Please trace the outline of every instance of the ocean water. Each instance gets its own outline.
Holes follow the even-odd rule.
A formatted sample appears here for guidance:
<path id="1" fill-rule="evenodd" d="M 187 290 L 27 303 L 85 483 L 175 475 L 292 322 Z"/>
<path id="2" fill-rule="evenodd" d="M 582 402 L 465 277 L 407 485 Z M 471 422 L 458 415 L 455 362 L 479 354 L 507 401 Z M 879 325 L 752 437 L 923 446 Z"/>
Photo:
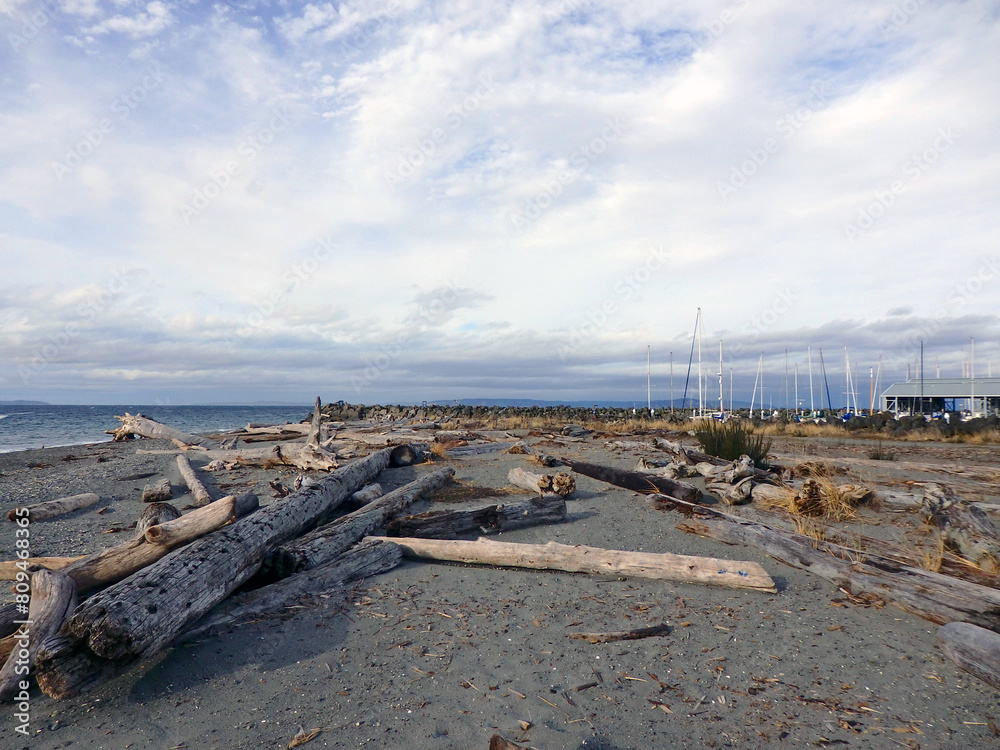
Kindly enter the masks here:
<path id="1" fill-rule="evenodd" d="M 245 426 L 250 422 L 265 424 L 277 424 L 302 421 L 312 412 L 312 405 L 287 406 L 94 405 L 0 405 L 0 453 L 44 447 L 66 446 L 111 441 L 111 436 L 104 433 L 121 425 L 114 415 L 139 413 L 182 431 L 194 434 L 229 430 Z"/>

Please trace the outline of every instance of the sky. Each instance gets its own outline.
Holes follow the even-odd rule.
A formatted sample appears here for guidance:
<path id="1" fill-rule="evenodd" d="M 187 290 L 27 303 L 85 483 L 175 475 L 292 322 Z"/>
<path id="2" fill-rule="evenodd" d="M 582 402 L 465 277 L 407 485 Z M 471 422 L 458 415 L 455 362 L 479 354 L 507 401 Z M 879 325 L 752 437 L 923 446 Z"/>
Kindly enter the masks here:
<path id="1" fill-rule="evenodd" d="M 61 403 L 175 403 L 338 400 L 367 404 L 474 398 L 646 401 L 648 352 L 652 399 L 680 398 L 699 322 L 705 389 L 717 397 L 719 363 L 738 400 L 749 400 L 759 368 L 770 405 L 785 401 L 785 372 L 805 399 L 810 358 L 817 387 L 821 351 L 835 406 L 846 398 L 846 361 L 864 403 L 880 361 L 880 387 L 915 374 L 923 341 L 925 376 L 1000 373 L 1000 4 L 996 0 L 791 2 L 772 0 L 567 0 L 218 3 L 115 0 L 0 1 L 0 399 L 35 399 Z"/>

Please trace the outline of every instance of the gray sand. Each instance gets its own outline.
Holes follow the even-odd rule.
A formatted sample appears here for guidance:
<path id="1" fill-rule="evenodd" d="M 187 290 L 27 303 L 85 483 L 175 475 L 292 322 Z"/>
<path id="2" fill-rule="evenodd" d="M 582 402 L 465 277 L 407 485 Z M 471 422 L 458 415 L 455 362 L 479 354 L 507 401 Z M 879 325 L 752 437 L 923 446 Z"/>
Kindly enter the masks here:
<path id="1" fill-rule="evenodd" d="M 59 702 L 32 690 L 30 740 L 14 733 L 13 707 L 0 712 L 0 748 L 285 748 L 300 729 L 323 728 L 304 748 L 391 747 L 485 749 L 492 733 L 544 750 L 588 748 L 737 747 L 993 748 L 999 742 L 988 723 L 1000 721 L 1000 692 L 955 668 L 935 646 L 936 626 L 892 607 L 856 606 L 830 583 L 770 559 L 754 549 L 728 546 L 675 530 L 678 517 L 651 509 L 636 495 L 580 476 L 566 523 L 503 533 L 502 540 L 533 543 L 549 542 L 760 561 L 780 586 L 778 594 L 559 573 L 412 562 L 354 586 L 345 596 L 336 592 L 269 619 L 241 625 L 198 643 L 171 649 L 79 697 Z M 98 506 L 32 527 L 33 555 L 83 554 L 123 540 L 130 532 L 104 534 L 105 529 L 130 524 L 143 508 L 138 496 L 147 479 L 120 481 L 115 478 L 143 472 L 164 473 L 179 485 L 174 456 L 135 453 L 168 445 L 146 441 L 0 454 L 0 509 L 87 491 L 102 495 Z M 489 454 L 385 472 L 380 481 L 389 488 L 442 465 L 454 467 L 459 482 L 503 489 L 509 468 L 527 465 L 522 455 Z M 273 502 L 266 480 L 295 476 L 290 472 L 243 469 L 209 476 L 212 491 L 257 490 L 263 502 Z M 615 631 L 664 623 L 673 626 L 668 636 L 596 645 L 568 637 L 573 631 Z M 610 450 L 595 441 L 565 444 L 557 451 L 630 469 L 638 452 Z M 0 547 L 11 549 L 14 525 L 2 522 Z"/>

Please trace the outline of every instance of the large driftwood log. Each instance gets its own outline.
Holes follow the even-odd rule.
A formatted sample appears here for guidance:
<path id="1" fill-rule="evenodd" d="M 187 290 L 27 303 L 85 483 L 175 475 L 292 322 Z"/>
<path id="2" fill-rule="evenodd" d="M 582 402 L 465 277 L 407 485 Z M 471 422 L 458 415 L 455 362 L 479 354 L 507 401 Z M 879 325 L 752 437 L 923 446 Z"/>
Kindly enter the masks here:
<path id="1" fill-rule="evenodd" d="M 514 468 L 509 471 L 508 480 L 513 485 L 536 492 L 541 496 L 552 493 L 564 498 L 572 495 L 575 490 L 575 479 L 569 473 L 561 472 L 554 475 L 544 474 L 535 474 L 521 468 Z"/>
<path id="2" fill-rule="evenodd" d="M 27 506 L 23 506 L 10 510 L 6 516 L 8 520 L 14 522 L 19 518 L 27 516 L 32 523 L 47 520 L 80 509 L 89 507 L 97 503 L 101 499 L 97 493 L 84 493 L 78 495 L 66 497 Z"/>
<path id="3" fill-rule="evenodd" d="M 692 519 L 678 525 L 680 529 L 728 543 L 755 546 L 781 562 L 819 575 L 855 595 L 870 594 L 911 613 L 938 624 L 954 621 L 967 621 L 992 630 L 1000 630 L 1000 590 L 990 588 L 918 568 L 904 565 L 868 552 L 863 552 L 751 521 L 705 507 L 660 495 L 653 495 L 646 499 L 655 509 L 680 511 Z M 694 519 L 709 518 L 709 523 Z"/>
<path id="4" fill-rule="evenodd" d="M 965 622 L 951 622 L 938 629 L 937 641 L 944 654 L 961 669 L 975 676 L 994 687 L 1000 688 L 1000 634 Z"/>
<path id="5" fill-rule="evenodd" d="M 574 471 L 595 479 L 643 494 L 660 493 L 690 502 L 700 502 L 702 495 L 701 491 L 693 485 L 664 477 L 652 475 L 567 459 L 560 459 Z"/>
<path id="6" fill-rule="evenodd" d="M 186 456 L 180 454 L 176 459 L 179 471 L 187 486 L 196 499 L 196 505 L 201 506 L 212 502 L 212 496 L 198 477 Z"/>
<path id="7" fill-rule="evenodd" d="M 420 514 L 398 517 L 389 522 L 386 533 L 390 536 L 451 539 L 471 533 L 484 534 L 494 533 L 541 524 L 562 522 L 566 518 L 567 508 L 565 500 L 557 495 L 551 494 L 535 498 L 525 499 L 513 497 L 508 501 L 499 503 L 494 500 L 475 503 L 470 507 L 433 510 Z"/>
<path id="8" fill-rule="evenodd" d="M 18 571 L 23 570 L 25 563 L 29 567 L 39 567 L 54 571 L 62 569 L 73 562 L 82 558 L 77 557 L 35 557 L 24 560 L 13 560 L 0 562 L 0 580 L 16 580 Z"/>
<path id="9" fill-rule="evenodd" d="M 419 499 L 430 496 L 451 482 L 454 472 L 451 468 L 445 468 L 428 474 L 361 507 L 275 550 L 260 567 L 263 580 L 284 578 L 295 573 L 315 567 L 336 558 L 352 545 L 377 529 L 384 527 L 390 519 Z"/>
<path id="10" fill-rule="evenodd" d="M 229 496 L 177 518 L 146 528 L 143 534 L 121 544 L 81 558 L 63 568 L 62 572 L 68 575 L 75 581 L 78 591 L 83 592 L 121 580 L 163 558 L 172 550 L 220 528 L 225 525 L 250 514 L 259 507 L 258 498 L 252 493 L 245 493 L 238 497 Z"/>
<path id="11" fill-rule="evenodd" d="M 210 460 L 218 460 L 228 463 L 269 468 L 281 466 L 290 466 L 306 470 L 331 471 L 339 467 L 336 453 L 320 446 L 296 443 L 261 447 L 246 447 L 223 450 L 217 449 L 206 451 L 203 455 Z"/>
<path id="12" fill-rule="evenodd" d="M 43 641 L 58 630 L 76 605 L 76 593 L 73 581 L 63 573 L 43 569 L 34 572 L 31 577 L 31 596 L 27 618 L 30 623 L 14 636 L 15 646 L 0 672 L 0 702 L 5 702 L 19 690 L 20 683 L 27 678 L 27 671 L 33 666 L 36 654 Z"/>
<path id="13" fill-rule="evenodd" d="M 407 538 L 392 538 L 403 550 L 404 557 L 538 569 L 551 569 L 600 575 L 624 575 L 633 577 L 680 581 L 775 592 L 775 584 L 759 563 L 663 553 L 647 553 L 602 549 L 578 545 L 572 546 L 549 542 L 543 545 L 504 543 L 481 538 L 475 541 Z"/>
<path id="14" fill-rule="evenodd" d="M 921 513 L 926 520 L 939 528 L 946 547 L 957 551 L 977 566 L 992 573 L 1000 572 L 1000 534 L 985 512 L 959 499 L 949 487 L 929 482 L 924 489 L 925 494 L 922 502 Z"/>
<path id="15" fill-rule="evenodd" d="M 216 442 L 207 438 L 191 435 L 175 429 L 139 414 L 133 415 L 126 412 L 126 415 L 114 417 L 123 423 L 117 428 L 105 432 L 114 436 L 113 441 L 122 441 L 134 436 L 156 439 L 175 440 L 187 446 L 199 446 L 205 448 L 211 448 L 219 446 Z"/>
<path id="16" fill-rule="evenodd" d="M 5 637 L 17 631 L 19 627 L 15 621 L 24 619 L 15 602 L 10 601 L 0 604 L 0 638 Z"/>
<path id="17" fill-rule="evenodd" d="M 342 587 L 345 583 L 387 571 L 398 565 L 403 557 L 400 548 L 392 543 L 370 540 L 357 544 L 329 562 L 264 587 L 227 599 L 179 637 L 177 643 L 191 642 L 217 632 L 223 628 L 263 616 L 278 614 L 291 603 L 305 596 L 322 594 Z"/>
<path id="18" fill-rule="evenodd" d="M 182 631 L 255 574 L 265 556 L 272 548 L 310 529 L 325 514 L 371 480 L 388 465 L 390 450 L 386 449 L 346 465 L 319 482 L 179 550 L 84 601 L 59 633 L 45 644 L 37 659 L 38 682 L 43 691 L 55 698 L 68 697 L 93 684 L 104 675 L 163 648 Z"/>

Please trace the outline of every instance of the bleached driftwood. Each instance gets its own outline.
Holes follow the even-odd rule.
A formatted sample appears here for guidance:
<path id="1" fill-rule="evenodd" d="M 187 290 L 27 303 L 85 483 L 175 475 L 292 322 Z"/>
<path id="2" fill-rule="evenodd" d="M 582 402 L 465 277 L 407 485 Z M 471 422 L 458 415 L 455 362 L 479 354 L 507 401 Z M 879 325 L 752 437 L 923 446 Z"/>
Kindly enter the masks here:
<path id="1" fill-rule="evenodd" d="M 390 540 L 401 546 L 405 557 L 537 569 L 551 569 L 600 575 L 624 575 L 634 577 L 688 582 L 775 592 L 775 584 L 759 563 L 663 553 L 651 553 L 611 550 L 575 545 L 564 545 L 553 542 L 537 545 L 497 542 L 483 538 L 473 541 L 408 538 L 398 537 Z"/>
<path id="2" fill-rule="evenodd" d="M 451 468 L 444 468 L 428 474 L 375 500 L 280 547 L 268 556 L 261 568 L 261 572 L 265 579 L 286 577 L 295 573 L 316 567 L 335 558 L 366 535 L 386 525 L 390 519 L 419 499 L 430 496 L 451 482 L 454 472 Z"/>
<path id="3" fill-rule="evenodd" d="M 646 501 L 656 509 L 678 511 L 689 517 L 678 529 L 728 543 L 755 546 L 774 558 L 793 567 L 806 570 L 827 579 L 854 595 L 871 595 L 937 624 L 964 620 L 993 630 L 1000 630 L 1000 590 L 995 589 L 899 563 L 870 552 L 860 553 L 855 549 L 819 540 L 794 532 L 775 528 L 709 508 L 661 495 L 651 495 Z"/>
<path id="4" fill-rule="evenodd" d="M 948 487 L 935 483 L 927 483 L 924 489 L 925 494 L 922 502 L 921 513 L 926 521 L 937 526 L 946 546 L 957 551 L 977 566 L 993 573 L 1000 572 L 1000 534 L 985 512 L 963 501 Z"/>
<path id="5" fill-rule="evenodd" d="M 177 639 L 176 643 L 185 643 L 205 637 L 223 628 L 253 618 L 281 613 L 284 608 L 301 597 L 329 592 L 342 587 L 345 583 L 387 571 L 398 565 L 402 558 L 401 550 L 394 544 L 375 541 L 367 541 L 353 546 L 329 562 L 277 582 L 228 599 L 213 610 Z"/>
<path id="6" fill-rule="evenodd" d="M 700 502 L 702 494 L 700 489 L 693 485 L 664 477 L 630 471 L 568 459 L 562 459 L 573 471 L 595 479 L 643 494 L 660 493 L 691 502 Z"/>
<path id="7" fill-rule="evenodd" d="M 172 490 L 170 482 L 168 478 L 164 477 L 153 483 L 145 485 L 143 489 L 141 498 L 144 503 L 159 502 L 163 502 L 172 498 Z"/>
<path id="8" fill-rule="evenodd" d="M 210 439 L 188 434 L 148 418 L 140 414 L 132 415 L 126 412 L 126 415 L 114 417 L 123 423 L 116 429 L 105 432 L 114 436 L 114 441 L 122 441 L 134 436 L 144 437 L 154 439 L 175 440 L 186 446 L 199 446 L 205 448 L 218 447 L 217 443 Z"/>
<path id="9" fill-rule="evenodd" d="M 373 483 L 366 486 L 351 496 L 350 500 L 357 505 L 365 505 L 383 496 L 384 492 L 380 483 Z"/>
<path id="10" fill-rule="evenodd" d="M 252 493 L 246 493 L 238 497 L 229 496 L 175 519 L 145 529 L 142 535 L 118 545 L 84 557 L 63 568 L 62 572 L 71 577 L 81 593 L 105 585 L 119 581 L 164 557 L 173 549 L 198 538 L 251 513 L 259 507 L 258 498 Z"/>
<path id="11" fill-rule="evenodd" d="M 318 483 L 194 542 L 84 601 L 57 635 L 45 642 L 37 657 L 37 678 L 40 688 L 50 696 L 60 698 L 72 696 L 139 659 L 162 649 L 191 624 L 254 575 L 269 550 L 313 527 L 319 519 L 368 482 L 388 465 L 390 450 L 383 450 L 338 469 Z"/>
<path id="12" fill-rule="evenodd" d="M 176 459 L 179 471 L 187 486 L 196 499 L 196 504 L 200 506 L 205 505 L 212 502 L 212 496 L 198 477 L 186 456 L 180 454 Z"/>
<path id="13" fill-rule="evenodd" d="M 168 522 L 181 517 L 182 513 L 169 503 L 161 502 L 155 502 L 147 505 L 144 509 L 136 523 L 136 537 L 144 536 L 146 530 L 153 526 Z"/>
<path id="14" fill-rule="evenodd" d="M 20 633 L 13 636 L 14 648 L 0 672 L 0 702 L 5 702 L 18 692 L 19 683 L 26 678 L 28 670 L 33 666 L 36 654 L 42 642 L 57 631 L 76 606 L 76 593 L 73 581 L 63 573 L 43 569 L 34 572 L 31 577 L 31 596 L 26 620 L 30 622 Z"/>
<path id="15" fill-rule="evenodd" d="M 536 492 L 541 496 L 552 493 L 564 498 L 572 495 L 575 490 L 575 479 L 569 473 L 561 472 L 554 475 L 542 474 L 536 474 L 520 468 L 514 468 L 509 471 L 508 480 L 513 485 Z"/>
<path id="16" fill-rule="evenodd" d="M 565 520 L 567 512 L 566 501 L 558 495 L 548 494 L 527 499 L 512 497 L 500 503 L 495 500 L 473 503 L 466 507 L 433 510 L 414 515 L 396 517 L 387 526 L 387 535 L 392 536 L 449 539 L 472 533 L 488 534 L 547 523 L 557 523 Z"/>
<path id="17" fill-rule="evenodd" d="M 78 555 L 77 557 L 34 557 L 23 560 L 12 560 L 0 562 L 0 580 L 16 580 L 18 571 L 26 564 L 29 568 L 34 567 L 45 568 L 52 571 L 60 570 L 80 558 Z"/>
<path id="18" fill-rule="evenodd" d="M 937 630 L 937 641 L 944 654 L 961 669 L 977 677 L 994 687 L 1000 688 L 1000 633 L 964 622 L 950 622 Z"/>
<path id="19" fill-rule="evenodd" d="M 339 467 L 336 453 L 320 446 L 297 443 L 285 443 L 280 445 L 275 444 L 262 447 L 242 447 L 225 450 L 218 449 L 206 451 L 203 455 L 211 461 L 221 461 L 226 464 L 254 466 L 269 468 L 281 466 L 290 466 L 306 470 L 331 471 Z"/>
<path id="20" fill-rule="evenodd" d="M 18 518 L 28 517 L 31 523 L 47 520 L 80 509 L 89 507 L 97 503 L 101 499 L 97 493 L 84 493 L 76 495 L 12 509 L 7 514 L 7 519 L 12 522 L 16 522 Z"/>

